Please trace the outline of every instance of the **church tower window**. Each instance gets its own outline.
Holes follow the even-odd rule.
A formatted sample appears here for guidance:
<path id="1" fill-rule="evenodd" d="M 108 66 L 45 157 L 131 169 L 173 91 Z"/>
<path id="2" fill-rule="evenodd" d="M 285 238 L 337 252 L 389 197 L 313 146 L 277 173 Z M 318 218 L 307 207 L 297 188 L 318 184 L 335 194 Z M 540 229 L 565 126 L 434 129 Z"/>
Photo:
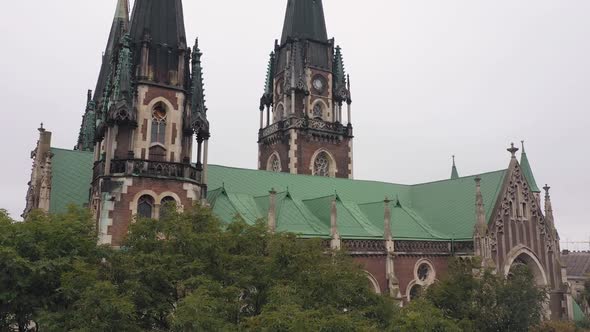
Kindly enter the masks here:
<path id="1" fill-rule="evenodd" d="M 281 162 L 277 154 L 275 152 L 269 159 L 267 166 L 267 170 L 269 171 L 276 172 L 280 172 L 282 171 Z"/>
<path id="2" fill-rule="evenodd" d="M 154 200 L 151 196 L 147 195 L 141 196 L 138 202 L 137 212 L 138 216 L 139 216 L 143 218 L 152 218 L 153 216 L 154 204 Z"/>
<path id="3" fill-rule="evenodd" d="M 321 103 L 316 103 L 314 107 L 313 108 L 313 117 L 316 118 L 323 118 L 323 108 Z"/>
<path id="4" fill-rule="evenodd" d="M 313 168 L 315 177 L 316 176 L 320 176 L 329 177 L 330 175 L 330 159 L 326 152 L 321 152 L 316 158 L 314 161 L 314 166 Z"/>
<path id="5" fill-rule="evenodd" d="M 161 103 L 158 103 L 154 108 L 152 112 L 152 125 L 151 142 L 156 143 L 165 144 L 166 130 L 166 126 L 167 114 L 165 106 Z"/>

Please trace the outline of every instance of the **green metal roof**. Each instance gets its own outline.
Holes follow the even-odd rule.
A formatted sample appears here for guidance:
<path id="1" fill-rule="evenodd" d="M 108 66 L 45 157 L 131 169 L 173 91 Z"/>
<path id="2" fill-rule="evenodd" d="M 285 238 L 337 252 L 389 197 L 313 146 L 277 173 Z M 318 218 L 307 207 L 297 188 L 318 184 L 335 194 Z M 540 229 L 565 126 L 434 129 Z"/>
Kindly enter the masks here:
<path id="1" fill-rule="evenodd" d="M 524 141 L 523 143 L 522 150 L 521 159 L 520 163 L 523 174 L 525 177 L 530 187 L 531 191 L 535 192 L 536 193 L 540 193 L 541 191 L 538 186 L 534 177 L 531 166 L 528 159 L 524 146 Z"/>
<path id="2" fill-rule="evenodd" d="M 269 203 L 269 190 L 277 190 L 277 230 L 282 231 L 291 231 L 307 237 L 329 237 L 331 203 L 336 194 L 337 200 L 338 229 L 343 239 L 370 239 L 383 238 L 384 220 L 384 197 L 396 197 L 396 202 L 392 209 L 392 234 L 395 239 L 463 240 L 471 239 L 476 220 L 474 204 L 475 198 L 475 176 L 410 186 L 371 181 L 340 179 L 243 169 L 210 165 L 208 178 L 211 191 L 209 197 L 214 213 L 227 223 L 232 222 L 237 214 L 251 224 L 258 220 L 267 218 Z M 489 218 L 502 185 L 506 170 L 481 174 L 484 201 Z"/>
<path id="3" fill-rule="evenodd" d="M 93 162 L 93 153 L 89 152 L 66 150 L 63 149 L 51 148 L 52 158 L 52 171 L 51 186 L 50 213 L 64 213 L 69 205 L 83 206 L 89 202 L 89 192 L 92 178 Z"/>
<path id="4" fill-rule="evenodd" d="M 578 322 L 583 321 L 587 318 L 577 301 L 573 300 L 573 311 L 574 321 Z"/>
<path id="5" fill-rule="evenodd" d="M 404 185 L 381 182 L 308 176 L 208 165 L 209 191 L 208 198 L 214 212 L 224 223 L 232 223 L 238 215 L 250 224 L 267 217 L 269 206 L 269 191 L 276 190 L 277 216 L 277 231 L 292 232 L 302 236 L 328 238 L 330 234 L 330 219 L 331 203 L 336 196 L 339 235 L 345 239 L 382 239 L 384 235 L 384 201 L 386 197 L 393 198 L 391 225 L 394 239 L 429 240 L 467 240 L 472 238 L 475 222 L 475 176 L 415 185 Z M 88 203 L 93 161 L 93 153 L 52 148 L 53 157 L 52 168 L 52 187 L 50 213 L 64 212 L 69 204 L 81 205 Z M 480 175 L 483 196 L 488 221 L 504 180 L 506 169 Z"/>

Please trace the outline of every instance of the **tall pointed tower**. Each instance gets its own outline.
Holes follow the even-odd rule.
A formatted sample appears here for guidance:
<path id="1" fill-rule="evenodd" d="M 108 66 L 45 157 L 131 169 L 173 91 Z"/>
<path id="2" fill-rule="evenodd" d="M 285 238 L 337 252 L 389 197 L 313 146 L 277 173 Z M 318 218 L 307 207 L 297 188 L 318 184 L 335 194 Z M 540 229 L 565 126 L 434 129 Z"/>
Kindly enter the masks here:
<path id="1" fill-rule="evenodd" d="M 95 212 L 101 243 L 119 246 L 127 231 L 129 224 L 135 216 L 158 218 L 162 204 L 173 201 L 179 208 L 188 207 L 206 196 L 207 144 L 210 135 L 204 99 L 201 65 L 201 53 L 196 44 L 193 49 L 187 48 L 181 0 L 136 0 L 130 23 L 128 0 L 118 0 L 116 12 L 104 57 L 94 98 L 89 98 L 78 144 L 79 149 L 94 150 L 95 162 L 91 194 L 91 206 Z M 195 163 L 192 162 L 193 140 L 196 134 L 198 151 Z"/>
<path id="2" fill-rule="evenodd" d="M 281 41 L 275 41 L 275 51 L 271 53 L 264 92 L 260 105 L 259 156 L 259 169 L 280 172 L 346 178 L 353 178 L 353 131 L 351 121 L 351 106 L 350 81 L 345 73 L 341 49 L 335 46 L 333 39 L 328 40 L 323 8 L 321 0 L 288 0 L 287 8 Z"/>

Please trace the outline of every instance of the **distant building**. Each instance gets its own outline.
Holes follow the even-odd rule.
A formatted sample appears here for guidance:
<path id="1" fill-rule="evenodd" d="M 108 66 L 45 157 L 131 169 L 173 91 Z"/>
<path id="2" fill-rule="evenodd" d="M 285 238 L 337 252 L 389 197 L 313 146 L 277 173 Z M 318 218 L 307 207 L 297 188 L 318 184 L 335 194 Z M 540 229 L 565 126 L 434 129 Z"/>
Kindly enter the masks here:
<path id="1" fill-rule="evenodd" d="M 89 93 L 78 142 L 74 151 L 51 148 L 51 134 L 41 127 L 39 143 L 32 156 L 34 165 L 24 215 L 35 209 L 62 213 L 68 204 L 86 205 L 93 211 L 101 243 L 120 246 L 134 216 L 159 218 L 161 204 L 172 201 L 181 209 L 206 202 L 223 222 L 231 223 L 237 214 L 250 224 L 261 219 L 267 220 L 270 231 L 298 233 L 302 238 L 322 238 L 330 248 L 348 251 L 363 267 L 374 290 L 406 302 L 446 273 L 449 257 L 482 257 L 482 265 L 507 276 L 513 266 L 523 264 L 531 268 L 537 284 L 551 289 L 547 313 L 554 319 L 571 319 L 573 310 L 565 279 L 566 271 L 560 260 L 559 236 L 555 225 L 548 185 L 545 189 L 545 206 L 541 205 L 541 195 L 523 146 L 520 162 L 516 159 L 519 149 L 512 144 L 506 168 L 475 176 L 460 177 L 454 160 L 450 179 L 425 184 L 403 185 L 382 182 L 354 180 L 353 153 L 352 97 L 350 81 L 345 72 L 342 50 L 328 37 L 321 0 L 289 0 L 281 40 L 276 42 L 270 57 L 265 88 L 260 104 L 260 125 L 258 129 L 258 171 L 207 164 L 208 142 L 211 136 L 205 103 L 200 50 L 196 42 L 191 51 L 187 46 L 181 0 L 136 0 L 130 20 L 127 0 L 119 0 L 94 94 Z M 227 93 L 234 88 L 228 79 Z M 359 110 L 361 116 L 372 110 Z M 238 146 L 244 138 L 235 137 Z M 198 146 L 193 156 L 193 144 Z"/>
<path id="2" fill-rule="evenodd" d="M 585 283 L 590 280 L 590 252 L 585 251 L 579 252 L 574 252 L 566 250 L 563 250 L 561 256 L 561 260 L 567 269 L 567 279 L 570 285 L 572 294 L 579 303 L 582 303 L 581 297 L 585 290 Z M 590 309 L 587 305 L 583 305 L 584 312 L 590 313 Z"/>

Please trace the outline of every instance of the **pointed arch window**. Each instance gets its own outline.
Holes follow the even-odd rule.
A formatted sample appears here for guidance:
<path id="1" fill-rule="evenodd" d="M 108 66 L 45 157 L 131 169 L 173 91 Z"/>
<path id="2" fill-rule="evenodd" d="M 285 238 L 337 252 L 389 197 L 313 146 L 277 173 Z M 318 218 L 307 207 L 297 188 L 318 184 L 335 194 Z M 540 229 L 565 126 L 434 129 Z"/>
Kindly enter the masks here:
<path id="1" fill-rule="evenodd" d="M 330 158 L 326 152 L 320 152 L 317 156 L 314 161 L 313 169 L 314 173 L 313 175 L 318 176 L 329 177 L 330 175 L 330 169 L 331 167 L 330 162 Z"/>
<path id="2" fill-rule="evenodd" d="M 167 117 L 167 113 L 166 108 L 164 104 L 160 102 L 154 108 L 152 112 L 152 123 L 151 142 L 156 143 L 165 144 L 166 130 Z"/>
<path id="3" fill-rule="evenodd" d="M 160 218 L 167 219 L 177 207 L 177 203 L 176 199 L 170 196 L 166 196 L 168 197 L 164 197 L 161 201 L 160 208 Z"/>
<path id="4" fill-rule="evenodd" d="M 322 119 L 323 118 L 323 114 L 324 112 L 322 104 L 319 102 L 315 104 L 313 108 L 313 117 L 316 118 Z"/>
<path id="5" fill-rule="evenodd" d="M 284 106 L 281 104 L 279 104 L 275 110 L 276 114 L 275 114 L 277 122 L 278 121 L 280 121 L 286 118 Z"/>
<path id="6" fill-rule="evenodd" d="M 138 200 L 137 213 L 138 216 L 144 218 L 153 218 L 154 204 L 154 198 L 148 195 L 144 195 Z"/>
<path id="7" fill-rule="evenodd" d="M 267 170 L 273 172 L 280 172 L 282 171 L 281 162 L 279 157 L 275 152 L 269 159 L 267 165 Z"/>

